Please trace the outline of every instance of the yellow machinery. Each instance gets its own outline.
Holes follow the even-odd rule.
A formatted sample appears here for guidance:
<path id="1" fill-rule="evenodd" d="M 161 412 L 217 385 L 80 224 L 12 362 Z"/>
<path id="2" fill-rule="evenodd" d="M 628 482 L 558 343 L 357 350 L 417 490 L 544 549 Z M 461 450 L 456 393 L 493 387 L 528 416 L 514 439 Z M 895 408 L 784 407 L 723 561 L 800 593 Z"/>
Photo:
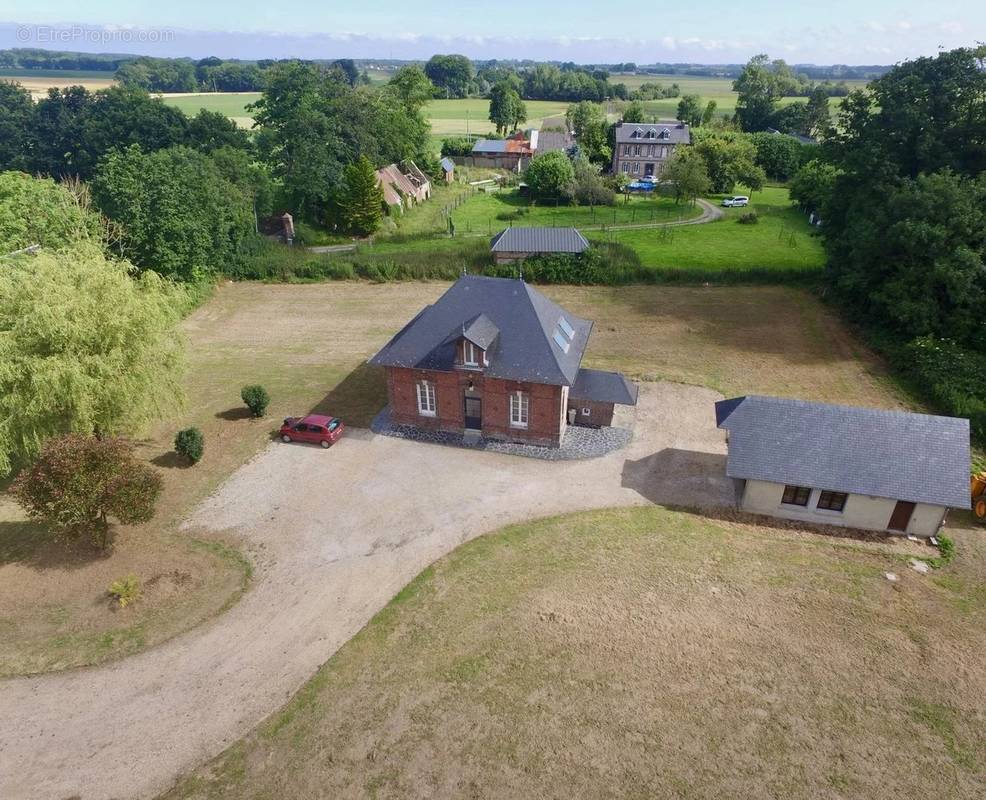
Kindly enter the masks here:
<path id="1" fill-rule="evenodd" d="M 971 476 L 971 491 L 973 510 L 977 519 L 986 523 L 986 471 Z"/>

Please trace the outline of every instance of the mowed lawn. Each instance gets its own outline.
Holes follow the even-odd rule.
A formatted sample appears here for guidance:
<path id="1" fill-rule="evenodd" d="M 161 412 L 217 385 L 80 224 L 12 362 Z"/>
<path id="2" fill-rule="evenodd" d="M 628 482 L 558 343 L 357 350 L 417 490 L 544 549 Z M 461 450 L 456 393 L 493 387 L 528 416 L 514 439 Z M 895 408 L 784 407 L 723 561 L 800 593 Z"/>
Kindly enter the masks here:
<path id="1" fill-rule="evenodd" d="M 428 568 L 329 661 L 297 695 L 253 733 L 164 795 L 171 800 L 302 797 L 470 797 L 887 799 L 980 798 L 986 790 L 986 661 L 986 604 L 983 537 L 961 530 L 958 560 L 928 577 L 915 574 L 900 548 L 716 520 L 656 507 L 598 511 L 516 525 L 468 543 Z M 887 582 L 886 571 L 899 573 L 898 583 Z"/>
<path id="2" fill-rule="evenodd" d="M 809 273 L 821 270 L 826 260 L 821 240 L 812 229 L 805 215 L 791 203 L 787 189 L 783 187 L 768 187 L 752 194 L 739 185 L 735 192 L 751 195 L 751 202 L 748 208 L 727 208 L 723 219 L 705 224 L 664 229 L 642 229 L 590 233 L 589 237 L 626 244 L 635 250 L 645 266 L 682 273 L 697 272 L 704 276 L 733 271 L 802 271 Z M 757 224 L 740 224 L 739 217 L 752 211 L 757 213 Z M 709 199 L 718 205 L 722 196 L 717 196 Z"/>

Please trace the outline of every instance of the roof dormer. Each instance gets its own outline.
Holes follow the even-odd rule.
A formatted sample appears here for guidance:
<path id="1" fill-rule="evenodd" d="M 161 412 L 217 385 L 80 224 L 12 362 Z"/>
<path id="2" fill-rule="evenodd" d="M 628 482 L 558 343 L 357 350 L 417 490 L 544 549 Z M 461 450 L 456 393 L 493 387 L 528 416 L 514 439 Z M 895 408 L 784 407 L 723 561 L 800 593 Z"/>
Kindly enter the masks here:
<path id="1" fill-rule="evenodd" d="M 456 362 L 461 366 L 467 369 L 482 369 L 489 365 L 489 351 L 499 336 L 499 328 L 484 314 L 480 314 L 462 324 L 461 336 L 457 345 L 457 355 Z"/>

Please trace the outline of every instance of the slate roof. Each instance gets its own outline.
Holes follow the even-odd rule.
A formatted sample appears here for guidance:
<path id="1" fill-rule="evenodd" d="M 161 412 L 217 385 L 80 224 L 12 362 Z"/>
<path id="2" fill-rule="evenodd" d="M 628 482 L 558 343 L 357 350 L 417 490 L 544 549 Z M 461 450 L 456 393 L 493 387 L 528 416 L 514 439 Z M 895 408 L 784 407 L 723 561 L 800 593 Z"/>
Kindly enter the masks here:
<path id="1" fill-rule="evenodd" d="M 463 275 L 434 304 L 426 307 L 369 361 L 373 365 L 452 371 L 454 364 L 456 343 L 466 327 L 488 335 L 494 326 L 499 332 L 487 354 L 489 362 L 483 373 L 489 377 L 555 385 L 571 386 L 575 381 L 592 326 L 591 322 L 572 315 L 521 280 Z M 570 339 L 558 324 L 562 316 L 574 332 Z M 557 340 L 559 335 L 568 346 L 567 353 Z"/>
<path id="2" fill-rule="evenodd" d="M 477 346 L 484 350 L 488 350 L 496 340 L 499 334 L 499 330 L 493 322 L 486 315 L 481 313 L 463 325 L 462 332 L 463 337 Z"/>
<path id="3" fill-rule="evenodd" d="M 616 403 L 626 405 L 636 405 L 638 396 L 638 387 L 621 374 L 613 372 L 582 368 L 578 373 L 575 382 L 570 389 L 569 396 L 574 400 L 586 400 L 604 403 Z"/>
<path id="4" fill-rule="evenodd" d="M 531 227 L 511 227 L 500 232 L 491 239 L 491 252 L 547 253 L 582 253 L 590 246 L 588 241 L 576 228 Z"/>
<path id="5" fill-rule="evenodd" d="M 965 509 L 969 508 L 970 428 L 966 419 L 870 409 L 749 395 L 716 403 L 716 425 L 729 431 L 728 476 L 804 486 L 829 490 Z"/>
<path id="6" fill-rule="evenodd" d="M 692 141 L 688 125 L 679 121 L 660 121 L 656 123 L 635 123 L 621 122 L 617 124 L 615 131 L 617 143 L 653 143 L 688 144 Z M 660 138 L 661 132 L 665 129 L 669 131 L 669 138 Z M 650 138 L 646 137 L 649 132 L 655 134 Z"/>

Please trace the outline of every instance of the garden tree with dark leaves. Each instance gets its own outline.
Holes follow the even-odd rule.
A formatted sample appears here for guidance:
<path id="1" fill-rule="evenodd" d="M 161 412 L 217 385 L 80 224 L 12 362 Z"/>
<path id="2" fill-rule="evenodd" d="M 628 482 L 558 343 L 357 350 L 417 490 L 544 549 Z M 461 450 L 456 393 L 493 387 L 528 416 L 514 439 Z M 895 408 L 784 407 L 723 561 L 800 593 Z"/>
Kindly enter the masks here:
<path id="1" fill-rule="evenodd" d="M 628 103 L 624 109 L 621 116 L 621 120 L 626 123 L 645 123 L 645 112 L 643 104 L 635 100 Z"/>
<path id="2" fill-rule="evenodd" d="M 706 126 L 712 123 L 715 118 L 717 108 L 717 104 L 715 100 L 709 100 L 705 107 L 702 115 L 701 124 Z"/>
<path id="3" fill-rule="evenodd" d="M 94 199 L 104 214 L 121 226 L 122 234 L 116 246 L 121 256 L 170 278 L 192 282 L 220 272 L 238 257 L 241 246 L 254 236 L 254 213 L 247 191 L 227 179 L 209 156 L 186 147 L 175 147 L 144 154 L 139 147 L 131 146 L 125 150 L 113 152 L 104 159 L 92 184 Z"/>
<path id="4" fill-rule="evenodd" d="M 105 435 L 139 430 L 144 424 L 174 410 L 181 400 L 182 345 L 177 325 L 188 300 L 185 291 L 150 271 L 139 275 L 127 262 L 107 261 L 99 247 L 83 243 L 59 250 L 42 249 L 37 255 L 7 258 L 0 269 L 0 476 L 30 461 L 47 438 L 67 432 Z"/>
<path id="5" fill-rule="evenodd" d="M 676 119 L 685 123 L 693 127 L 698 127 L 702 121 L 702 114 L 701 99 L 699 95 L 693 94 L 685 94 L 679 101 L 677 109 Z"/>
<path id="6" fill-rule="evenodd" d="M 573 175 L 573 180 L 570 186 L 565 190 L 565 194 L 573 201 L 580 205 L 594 206 L 599 205 L 612 205 L 615 201 L 614 191 L 609 182 L 603 177 L 600 165 L 591 163 L 584 155 L 580 155 L 572 161 Z"/>
<path id="7" fill-rule="evenodd" d="M 0 256 L 38 244 L 45 248 L 55 250 L 85 242 L 99 243 L 102 231 L 99 216 L 88 207 L 88 198 L 83 185 L 66 186 L 47 178 L 34 178 L 22 172 L 0 172 Z"/>
<path id="8" fill-rule="evenodd" d="M 756 151 L 755 161 L 764 171 L 769 178 L 786 181 L 796 173 L 810 156 L 816 154 L 817 146 L 803 144 L 792 136 L 774 133 L 760 132 L 749 135 Z"/>
<path id="9" fill-rule="evenodd" d="M 0 170 L 24 170 L 30 168 L 31 160 L 30 148 L 33 138 L 33 125 L 34 105 L 29 91 L 18 84 L 6 81 L 0 81 Z"/>
<path id="10" fill-rule="evenodd" d="M 810 137 L 823 138 L 828 135 L 832 128 L 829 94 L 825 87 L 817 87 L 812 90 L 806 106 L 805 117 L 805 127 L 801 132 Z"/>
<path id="11" fill-rule="evenodd" d="M 495 124 L 497 133 L 502 135 L 516 128 L 527 119 L 526 106 L 515 88 L 508 83 L 504 82 L 493 86 L 490 92 L 489 120 Z"/>
<path id="12" fill-rule="evenodd" d="M 598 103 L 583 101 L 569 106 L 566 112 L 566 123 L 574 135 L 579 148 L 592 162 L 603 165 L 608 165 L 612 157 L 612 150 L 609 141 L 609 128 L 603 108 Z"/>
<path id="13" fill-rule="evenodd" d="M 531 194 L 536 198 L 559 198 L 571 195 L 575 174 L 572 162 L 564 152 L 554 151 L 535 157 L 528 166 L 524 176 Z"/>
<path id="14" fill-rule="evenodd" d="M 110 151 L 137 144 L 146 152 L 185 143 L 189 122 L 183 113 L 140 90 L 115 87 L 91 93 L 80 86 L 60 90 L 50 89 L 47 97 L 37 103 L 34 116 L 33 150 L 29 170 L 57 177 L 76 176 L 85 180 L 92 178 L 99 160 Z"/>
<path id="15" fill-rule="evenodd" d="M 929 334 L 953 338 L 965 346 L 986 350 L 986 226 L 983 182 L 986 169 L 986 45 L 971 49 L 960 49 L 903 63 L 870 84 L 868 92 L 852 92 L 843 104 L 839 128 L 824 147 L 839 172 L 824 211 L 824 228 L 831 280 L 846 307 L 868 320 L 895 329 L 901 338 Z"/>
<path id="16" fill-rule="evenodd" d="M 401 68 L 395 73 L 386 86 L 386 91 L 401 104 L 408 113 L 419 113 L 428 102 L 434 97 L 436 88 L 428 78 L 423 69 L 417 65 L 409 65 Z"/>
<path id="17" fill-rule="evenodd" d="M 790 196 L 804 211 L 821 215 L 823 219 L 826 215 L 826 205 L 832 196 L 833 189 L 838 172 L 836 167 L 820 158 L 816 158 L 809 161 L 800 168 L 789 183 Z"/>
<path id="18" fill-rule="evenodd" d="M 767 54 L 759 54 L 750 59 L 738 78 L 733 82 L 733 89 L 738 95 L 736 106 L 736 115 L 742 129 L 749 132 L 766 130 L 771 124 L 778 100 L 783 96 L 783 87 L 777 71 L 772 65 Z"/>
<path id="19" fill-rule="evenodd" d="M 685 202 L 693 202 L 697 198 L 709 193 L 711 186 L 707 165 L 702 155 L 694 149 L 688 148 L 677 148 L 662 176 L 666 180 L 672 183 L 676 203 Z"/>
<path id="20" fill-rule="evenodd" d="M 706 131 L 700 128 L 693 136 L 693 149 L 704 158 L 712 190 L 716 193 L 731 193 L 737 183 L 741 183 L 755 191 L 762 187 L 766 179 L 764 170 L 756 164 L 756 150 L 752 142 L 744 135 L 726 131 Z"/>
<path id="21" fill-rule="evenodd" d="M 372 164 L 365 156 L 361 157 L 344 168 L 342 184 L 335 197 L 335 220 L 340 228 L 348 232 L 360 236 L 367 236 L 378 229 L 382 220 L 384 196 Z"/>
<path id="22" fill-rule="evenodd" d="M 140 89 L 144 91 L 173 93 L 178 92 L 195 92 L 199 89 L 196 74 L 196 67 L 192 62 L 182 59 L 141 57 L 123 64 L 118 68 L 114 76 L 121 87 Z"/>
<path id="23" fill-rule="evenodd" d="M 355 87 L 359 81 L 360 77 L 359 71 L 352 59 L 337 59 L 331 63 L 330 67 L 340 72 L 346 81 L 351 87 Z"/>
<path id="24" fill-rule="evenodd" d="M 446 55 L 436 54 L 429 59 L 424 68 L 426 74 L 429 79 L 439 90 L 441 95 L 447 98 L 464 98 L 469 94 L 470 86 L 473 79 L 473 68 L 472 63 L 466 56 L 454 54 Z"/>
<path id="25" fill-rule="evenodd" d="M 78 434 L 67 434 L 47 440 L 34 463 L 20 473 L 13 486 L 14 495 L 30 516 L 62 531 L 76 535 L 88 533 L 101 550 L 108 546 L 111 520 L 126 524 L 144 524 L 152 518 L 162 484 L 160 474 L 134 457 L 131 445 L 120 438 L 107 438 Z"/>
<path id="26" fill-rule="evenodd" d="M 228 147 L 248 150 L 252 147 L 248 133 L 237 126 L 235 122 L 222 113 L 201 109 L 196 115 L 189 120 L 186 141 L 189 146 L 206 153 L 210 153 L 220 148 Z"/>

